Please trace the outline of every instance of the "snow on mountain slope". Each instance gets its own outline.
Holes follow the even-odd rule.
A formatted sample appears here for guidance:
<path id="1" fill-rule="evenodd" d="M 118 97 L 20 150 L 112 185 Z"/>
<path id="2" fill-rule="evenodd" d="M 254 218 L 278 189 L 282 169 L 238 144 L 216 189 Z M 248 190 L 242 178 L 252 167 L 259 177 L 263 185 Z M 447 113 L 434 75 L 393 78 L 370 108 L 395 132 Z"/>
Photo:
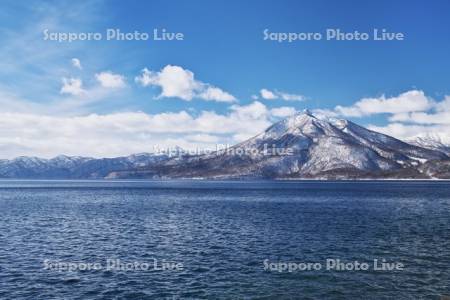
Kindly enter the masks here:
<path id="1" fill-rule="evenodd" d="M 52 159 L 43 159 L 32 157 L 21 157 L 11 160 L 0 160 L 0 177 L 9 178 L 134 178 L 263 178 L 423 178 L 435 177 L 434 172 L 447 176 L 446 168 L 449 157 L 442 152 L 407 143 L 386 135 L 372 131 L 346 120 L 327 120 L 319 119 L 308 111 L 304 111 L 274 124 L 258 135 L 230 148 L 215 152 L 201 155 L 179 155 L 142 153 L 124 157 L 96 159 L 92 158 L 59 156 Z"/>
<path id="2" fill-rule="evenodd" d="M 169 158 L 167 155 L 157 155 L 146 153 L 141 153 L 123 157 L 98 159 L 86 157 L 73 156 L 73 157 L 61 155 L 51 159 L 45 159 L 33 157 L 20 157 L 10 160 L 0 160 L 0 178 L 43 178 L 50 179 L 54 178 L 58 179 L 77 178 L 102 178 L 114 171 L 126 170 L 136 168 L 148 166 L 152 164 L 159 163 Z"/>
<path id="3" fill-rule="evenodd" d="M 441 153 L 413 145 L 407 143 L 387 135 L 372 131 L 349 121 L 345 120 L 340 120 L 336 125 L 339 129 L 357 139 L 361 143 L 373 149 L 386 158 L 397 160 L 404 160 L 410 158 L 418 158 L 427 160 L 430 159 L 443 159 L 446 157 Z"/>
<path id="4" fill-rule="evenodd" d="M 313 174 L 338 168 L 351 168 L 373 170 L 381 170 L 395 168 L 397 163 L 388 161 L 378 154 L 372 149 L 358 142 L 356 138 L 344 132 L 329 122 L 317 118 L 307 111 L 283 120 L 269 128 L 262 134 L 239 145 L 236 147 L 256 147 L 261 150 L 264 146 L 270 148 L 290 148 L 303 164 L 300 168 L 299 173 Z"/>
<path id="5" fill-rule="evenodd" d="M 443 132 L 441 133 L 430 133 L 420 134 L 406 141 L 409 143 L 423 148 L 425 148 L 440 151 L 450 155 L 450 134 Z"/>
<path id="6" fill-rule="evenodd" d="M 402 172 L 403 176 L 421 176 L 415 167 L 428 160 L 443 160 L 448 158 L 444 153 L 411 145 L 389 136 L 369 130 L 346 120 L 330 121 L 319 119 L 309 112 L 304 111 L 272 125 L 262 133 L 229 149 L 212 154 L 188 158 L 176 161 L 170 160 L 164 165 L 146 170 L 148 176 L 217 178 L 242 177 L 267 177 L 271 178 L 290 177 L 316 177 L 328 172 L 340 172 L 345 176 L 350 173 L 380 174 Z"/>

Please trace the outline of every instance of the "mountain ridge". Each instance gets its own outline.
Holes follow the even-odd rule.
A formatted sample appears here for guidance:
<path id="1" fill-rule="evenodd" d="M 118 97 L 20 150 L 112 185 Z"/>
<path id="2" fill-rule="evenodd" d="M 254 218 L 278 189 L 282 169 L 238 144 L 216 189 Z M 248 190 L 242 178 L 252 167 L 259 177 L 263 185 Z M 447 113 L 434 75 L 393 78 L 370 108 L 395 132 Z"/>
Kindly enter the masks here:
<path id="1" fill-rule="evenodd" d="M 391 177 L 396 178 L 432 178 L 433 174 L 426 173 L 418 167 L 426 162 L 449 160 L 448 156 L 440 151 L 432 150 L 409 144 L 400 140 L 365 128 L 347 120 L 337 120 L 333 122 L 328 120 L 319 119 L 307 110 L 280 121 L 272 125 L 263 132 L 230 148 L 229 150 L 241 150 L 242 154 L 237 155 L 235 151 L 224 151 L 202 156 L 185 158 L 182 162 L 169 160 L 160 165 L 149 168 L 127 172 L 110 174 L 108 178 L 125 178 L 129 177 L 158 178 L 265 178 L 271 179 L 284 178 L 355 178 L 359 176 L 379 178 Z M 292 155 L 264 155 L 265 149 L 281 149 L 291 149 Z"/>
<path id="2" fill-rule="evenodd" d="M 141 167 L 145 165 L 150 165 L 169 158 L 169 155 L 159 155 L 147 153 L 140 153 L 122 157 L 110 158 L 96 158 L 88 157 L 59 155 L 53 158 L 47 159 L 43 158 L 22 156 L 8 160 L 6 159 L 0 160 L 0 178 L 35 179 L 94 179 L 103 178 L 113 171 L 122 170 Z"/>
<path id="3" fill-rule="evenodd" d="M 423 134 L 420 134 L 406 141 L 411 144 L 419 146 L 425 148 L 436 150 L 446 153 L 448 155 L 450 155 L 450 136 L 443 133 L 427 133 Z"/>
<path id="4" fill-rule="evenodd" d="M 43 159 L 35 157 L 20 157 L 10 160 L 0 160 L 0 177 L 11 178 L 85 179 L 104 178 L 110 179 L 133 178 L 164 178 L 245 179 L 259 178 L 272 179 L 300 179 L 304 178 L 337 179 L 381 178 L 450 178 L 450 172 L 446 166 L 450 158 L 444 152 L 408 143 L 387 135 L 373 131 L 347 120 L 332 120 L 320 119 L 308 111 L 303 111 L 273 124 L 261 133 L 229 148 L 210 153 L 198 155 L 189 155 L 181 154 L 175 155 L 144 153 L 114 158 L 105 158 L 73 157 L 61 155 L 51 159 Z"/>

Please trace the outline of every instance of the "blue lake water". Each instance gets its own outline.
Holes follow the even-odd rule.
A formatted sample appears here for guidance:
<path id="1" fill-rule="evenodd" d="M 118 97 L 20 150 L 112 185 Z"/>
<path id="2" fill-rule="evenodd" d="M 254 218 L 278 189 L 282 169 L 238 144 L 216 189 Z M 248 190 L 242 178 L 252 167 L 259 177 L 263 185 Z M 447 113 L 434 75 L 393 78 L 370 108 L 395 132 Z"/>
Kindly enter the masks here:
<path id="1" fill-rule="evenodd" d="M 440 295 L 450 294 L 450 182 L 281 182 L 125 181 L 0 181 L 0 299 L 364 299 L 439 299 Z M 276 264 L 310 262 L 325 265 L 326 259 L 339 259 L 344 262 L 365 262 L 370 264 L 370 270 L 328 270 L 280 271 L 265 267 L 264 261 Z M 127 263 L 150 264 L 155 268 L 146 270 L 105 268 L 108 259 Z M 372 270 L 373 259 L 404 264 L 403 270 Z M 160 270 L 164 262 L 172 266 L 176 263 L 183 264 L 180 269 Z M 76 264 L 77 270 L 67 271 L 63 269 L 66 263 Z M 97 264 L 97 268 L 82 269 L 83 264 Z"/>

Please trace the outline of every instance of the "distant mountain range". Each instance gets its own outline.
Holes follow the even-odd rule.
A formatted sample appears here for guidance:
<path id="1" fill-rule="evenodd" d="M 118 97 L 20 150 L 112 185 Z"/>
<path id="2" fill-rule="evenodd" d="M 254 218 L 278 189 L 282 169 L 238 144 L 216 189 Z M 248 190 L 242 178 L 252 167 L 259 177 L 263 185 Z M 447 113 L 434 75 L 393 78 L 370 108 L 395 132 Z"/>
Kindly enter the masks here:
<path id="1" fill-rule="evenodd" d="M 450 155 L 450 136 L 445 133 L 435 133 L 431 134 L 427 133 L 425 134 L 420 134 L 406 142 L 422 147 L 426 148 L 440 151 Z"/>
<path id="2" fill-rule="evenodd" d="M 158 155 L 146 153 L 141 153 L 123 157 L 95 159 L 97 158 L 81 157 L 77 156 L 73 157 L 61 155 L 51 159 L 45 159 L 34 157 L 20 157 L 10 160 L 0 160 L 0 178 L 46 179 L 97 179 L 107 177 L 112 171 L 128 170 L 159 163 L 170 158 L 170 155 Z"/>
<path id="3" fill-rule="evenodd" d="M 59 156 L 52 159 L 43 159 L 31 157 L 20 157 L 13 160 L 0 160 L 0 177 L 7 178 L 91 179 L 98 178 L 116 179 L 135 178 L 169 179 L 175 178 L 220 179 L 359 179 L 372 178 L 413 179 L 450 178 L 450 153 L 444 144 L 438 145 L 422 138 L 408 143 L 380 133 L 372 131 L 346 120 L 327 120 L 319 119 L 307 110 L 274 124 L 262 133 L 244 142 L 224 150 L 200 155 L 181 154 L 177 155 L 143 153 L 124 157 L 99 159 L 80 157 Z"/>

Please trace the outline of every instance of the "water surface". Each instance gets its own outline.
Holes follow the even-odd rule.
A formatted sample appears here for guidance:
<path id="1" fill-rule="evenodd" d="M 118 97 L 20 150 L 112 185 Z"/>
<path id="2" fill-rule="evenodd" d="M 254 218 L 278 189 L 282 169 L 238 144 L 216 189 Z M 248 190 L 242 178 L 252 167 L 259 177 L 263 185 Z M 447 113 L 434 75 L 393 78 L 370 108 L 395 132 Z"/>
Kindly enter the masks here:
<path id="1" fill-rule="evenodd" d="M 128 181 L 0 181 L 0 299 L 237 299 L 350 299 L 354 298 L 385 299 L 437 298 L 443 294 L 450 294 L 450 182 L 397 181 L 375 182 L 288 182 Z M 328 257 L 349 261 L 371 262 L 376 258 L 405 264 L 403 271 L 339 271 L 277 272 L 264 269 L 263 261 L 267 259 L 272 262 L 324 262 Z M 115 258 L 125 262 L 182 262 L 182 271 L 152 270 L 144 271 L 96 270 L 68 272 L 44 269 L 44 261 L 63 262 L 100 262 Z"/>

